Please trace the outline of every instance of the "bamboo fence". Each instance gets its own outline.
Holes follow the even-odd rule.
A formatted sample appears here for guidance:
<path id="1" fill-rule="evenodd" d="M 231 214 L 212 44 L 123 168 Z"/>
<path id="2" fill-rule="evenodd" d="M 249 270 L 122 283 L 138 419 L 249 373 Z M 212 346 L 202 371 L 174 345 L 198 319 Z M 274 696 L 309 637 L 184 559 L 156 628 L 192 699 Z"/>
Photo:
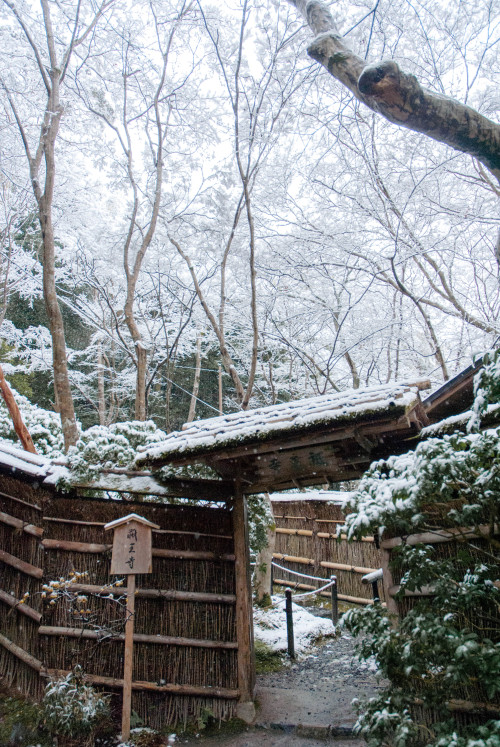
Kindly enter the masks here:
<path id="1" fill-rule="evenodd" d="M 369 604 L 373 601 L 372 586 L 362 583 L 363 576 L 380 568 L 382 563 L 382 555 L 373 538 L 349 542 L 344 535 L 337 536 L 337 528 L 341 527 L 345 519 L 341 504 L 330 500 L 313 500 L 281 501 L 276 497 L 272 497 L 272 504 L 276 527 L 276 543 L 274 555 L 275 562 L 293 571 L 326 579 L 333 575 L 337 576 L 338 597 L 340 601 L 356 604 Z M 273 578 L 274 584 L 305 589 L 319 588 L 320 582 L 298 577 L 275 568 Z M 386 597 L 382 583 L 378 583 L 380 598 L 385 601 Z"/>
<path id="2" fill-rule="evenodd" d="M 60 675 L 80 663 L 89 681 L 113 695 L 118 709 L 121 696 L 123 669 L 123 636 L 126 608 L 123 588 L 107 586 L 115 580 L 109 573 L 111 550 L 109 534 L 104 532 L 103 524 L 135 511 L 161 527 L 153 533 L 153 573 L 137 576 L 132 709 L 152 728 L 188 723 L 210 714 L 217 720 L 234 716 L 239 696 L 233 525 L 233 512 L 225 508 L 210 508 L 55 496 L 20 480 L 0 475 L 0 677 L 6 685 L 31 697 L 40 698 L 49 677 Z M 82 612 L 62 597 L 52 606 L 41 598 L 42 584 L 68 577 L 73 572 L 87 573 L 68 589 L 73 599 L 78 594 L 88 597 Z M 27 591 L 30 597 L 19 604 Z"/>

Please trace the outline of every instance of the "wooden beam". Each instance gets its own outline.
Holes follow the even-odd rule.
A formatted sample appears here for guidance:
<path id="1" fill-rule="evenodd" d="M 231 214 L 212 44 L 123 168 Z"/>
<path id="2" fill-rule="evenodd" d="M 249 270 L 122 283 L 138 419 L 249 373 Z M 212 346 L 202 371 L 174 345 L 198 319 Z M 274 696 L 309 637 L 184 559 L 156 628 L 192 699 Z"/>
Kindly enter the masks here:
<path id="1" fill-rule="evenodd" d="M 253 644 L 253 617 L 250 576 L 247 509 L 246 498 L 241 489 L 241 485 L 238 479 L 235 484 L 235 497 L 233 511 L 233 529 L 235 556 L 236 625 L 238 648 L 238 684 L 240 703 L 248 703 L 253 701 L 255 682 L 255 670 Z"/>
<path id="2" fill-rule="evenodd" d="M 239 645 L 235 642 L 217 641 L 201 639 L 194 639 L 182 637 L 155 635 L 150 635 L 134 633 L 133 639 L 134 643 L 143 643 L 159 645 L 165 645 L 185 647 L 192 647 L 210 649 L 219 649 L 236 650 Z M 87 629 L 55 626 L 40 626 L 38 632 L 40 635 L 69 637 L 80 639 L 115 641 L 123 641 L 125 637 L 124 634 L 114 634 L 106 635 L 94 630 Z"/>
<path id="3" fill-rule="evenodd" d="M 44 531 L 43 528 L 37 527 L 31 524 L 27 523 L 20 519 L 12 516 L 4 512 L 0 511 L 0 522 L 1 522 L 7 525 L 23 531 L 28 534 L 37 537 L 37 538 L 42 536 Z"/>
<path id="4" fill-rule="evenodd" d="M 487 538 L 491 536 L 491 525 L 484 524 L 476 527 L 461 527 L 431 531 L 409 535 L 406 537 L 398 537 L 382 540 L 381 547 L 387 551 L 403 544 L 412 546 L 420 543 L 427 544 L 435 544 L 456 541 L 465 541 L 469 539 Z M 500 526 L 496 524 L 493 530 L 495 534 L 500 534 Z"/>
<path id="5" fill-rule="evenodd" d="M 17 658 L 22 661 L 37 672 L 40 672 L 42 668 L 42 662 L 33 656 L 1 634 L 0 635 L 0 643 L 3 647 Z"/>
<path id="6" fill-rule="evenodd" d="M 320 561 L 320 566 L 331 569 L 338 570 L 348 571 L 364 575 L 375 572 L 380 569 L 374 569 L 370 568 L 353 566 L 346 564 L 338 563 L 327 561 Z"/>
<path id="7" fill-rule="evenodd" d="M 194 551 L 153 548 L 152 553 L 154 557 L 191 560 L 220 561 L 234 561 L 234 554 L 219 554 L 208 551 Z M 44 549 L 70 551 L 85 553 L 105 553 L 112 549 L 112 545 L 108 544 L 78 542 L 65 540 L 43 539 L 41 543 Z"/>
<path id="8" fill-rule="evenodd" d="M 136 592 L 136 596 L 147 598 L 161 598 L 167 600 L 215 604 L 215 603 L 234 604 L 236 600 L 236 596 L 232 594 L 220 594 L 204 592 L 194 592 L 170 590 L 146 589 L 139 588 Z M 96 585 L 74 583 L 68 586 L 68 590 L 70 591 L 107 596 L 111 594 L 114 596 L 121 596 L 126 593 L 123 587 L 104 587 Z"/>
<path id="9" fill-rule="evenodd" d="M 231 482 L 225 480 L 183 479 L 160 479 L 157 474 L 138 472 L 130 474 L 126 471 L 102 472 L 95 481 L 78 483 L 72 487 L 78 490 L 85 490 L 89 489 L 102 491 L 129 492 L 145 495 L 158 495 L 164 497 L 180 497 L 204 501 L 224 501 L 232 497 L 233 486 Z"/>
<path id="10" fill-rule="evenodd" d="M 213 538 L 233 540 L 231 535 L 225 535 L 205 533 L 193 531 L 172 530 L 162 529 L 153 529 L 153 534 L 185 535 L 189 536 Z M 43 516 L 44 521 L 75 525 L 91 526 L 104 527 L 107 522 L 95 522 L 55 517 L 51 517 Z"/>
<path id="11" fill-rule="evenodd" d="M 42 620 L 42 614 L 38 612 L 24 602 L 22 603 L 12 595 L 0 589 L 0 600 L 16 610 L 17 612 L 26 616 L 38 623 Z"/>
<path id="12" fill-rule="evenodd" d="M 42 569 L 25 562 L 10 554 L 0 549 L 0 560 L 19 571 L 35 578 L 42 578 L 43 574 L 43 570 Z"/>
<path id="13" fill-rule="evenodd" d="M 17 497 L 10 495 L 6 493 L 0 492 L 0 496 L 21 504 L 26 506 L 37 511 L 42 511 L 41 507 L 36 504 L 33 504 L 26 501 Z"/>
<path id="14" fill-rule="evenodd" d="M 239 696 L 239 691 L 234 689 L 215 687 L 172 684 L 159 685 L 155 683 L 143 681 L 136 681 L 132 683 L 132 690 L 142 690 L 169 693 L 179 695 L 210 697 L 226 699 L 237 699 Z M 113 688 L 123 688 L 123 679 L 89 674 L 85 674 L 84 679 L 92 684 L 101 685 Z M 50 669 L 45 669 L 40 672 L 43 677 L 54 678 L 66 676 L 69 672 L 68 670 Z"/>
<path id="15" fill-rule="evenodd" d="M 282 534 L 296 536 L 302 536 L 313 537 L 313 531 L 311 530 L 292 529 L 284 528 L 277 527 L 275 531 L 278 534 Z"/>

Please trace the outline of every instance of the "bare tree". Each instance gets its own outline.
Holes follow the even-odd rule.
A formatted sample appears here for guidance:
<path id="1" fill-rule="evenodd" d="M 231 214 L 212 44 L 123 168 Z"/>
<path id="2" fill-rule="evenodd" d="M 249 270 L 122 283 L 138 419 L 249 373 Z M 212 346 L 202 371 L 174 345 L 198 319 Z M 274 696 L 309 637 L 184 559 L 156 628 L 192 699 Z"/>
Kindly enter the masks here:
<path id="1" fill-rule="evenodd" d="M 48 0 L 41 0 L 43 32 L 46 52 L 35 37 L 29 24 L 11 0 L 2 0 L 13 15 L 31 49 L 45 94 L 45 102 L 42 121 L 37 141 L 33 142 L 12 91 L 5 79 L 0 79 L 0 85 L 4 92 L 18 128 L 28 163 L 32 188 L 37 205 L 43 244 L 43 284 L 44 298 L 52 340 L 54 384 L 56 407 L 60 414 L 66 449 L 77 441 L 78 431 L 68 372 L 66 347 L 63 320 L 57 296 L 55 276 L 55 238 L 53 220 L 53 204 L 56 179 L 56 143 L 64 110 L 61 98 L 61 90 L 74 54 L 91 36 L 99 20 L 113 4 L 114 0 L 104 0 L 92 12 L 89 19 L 82 21 L 81 1 L 77 5 L 73 18 L 66 20 L 71 31 L 69 40 L 61 53 L 52 22 L 51 8 Z"/>

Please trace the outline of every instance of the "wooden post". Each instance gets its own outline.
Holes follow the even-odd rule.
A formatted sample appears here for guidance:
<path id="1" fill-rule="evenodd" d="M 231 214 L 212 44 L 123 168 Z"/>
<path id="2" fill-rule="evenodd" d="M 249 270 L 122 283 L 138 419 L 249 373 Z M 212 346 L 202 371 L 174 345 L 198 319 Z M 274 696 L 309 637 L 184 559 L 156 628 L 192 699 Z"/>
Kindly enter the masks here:
<path id="1" fill-rule="evenodd" d="M 127 617 L 125 627 L 124 660 L 122 718 L 122 741 L 128 741 L 130 734 L 131 702 L 132 688 L 133 658 L 133 646 L 135 603 L 135 574 L 129 574 L 127 578 L 127 598 L 126 611 Z"/>
<path id="2" fill-rule="evenodd" d="M 238 648 L 238 687 L 240 694 L 238 716 L 250 722 L 254 715 L 253 697 L 255 684 L 255 669 L 253 643 L 253 614 L 251 590 L 246 498 L 241 489 L 240 481 L 236 479 L 235 484 L 235 495 L 233 511 L 233 524 L 235 561 L 236 625 Z"/>
<path id="3" fill-rule="evenodd" d="M 121 737 L 124 742 L 128 740 L 130 735 L 130 723 L 133 668 L 133 647 L 136 585 L 135 580 L 136 573 L 152 573 L 152 530 L 160 527 L 134 513 L 120 519 L 110 522 L 104 526 L 105 530 L 114 529 L 111 568 L 111 574 L 122 575 L 127 575 L 127 601 L 125 631 L 122 717 L 122 730 Z"/>
<path id="4" fill-rule="evenodd" d="M 337 579 L 335 575 L 330 576 L 330 581 L 334 581 L 331 586 L 331 604 L 332 608 L 331 612 L 332 620 L 333 625 L 336 626 L 338 621 L 338 596 Z"/>
<path id="5" fill-rule="evenodd" d="M 295 659 L 294 638 L 292 603 L 292 591 L 288 587 L 285 591 L 285 607 L 286 617 L 287 639 L 287 650 L 290 658 Z"/>

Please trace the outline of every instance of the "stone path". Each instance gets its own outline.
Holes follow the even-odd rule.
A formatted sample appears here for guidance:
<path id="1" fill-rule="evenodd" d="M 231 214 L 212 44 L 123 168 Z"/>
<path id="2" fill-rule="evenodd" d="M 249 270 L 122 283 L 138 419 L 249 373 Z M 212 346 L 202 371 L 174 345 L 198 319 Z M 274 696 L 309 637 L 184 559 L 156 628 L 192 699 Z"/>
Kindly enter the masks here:
<path id="1" fill-rule="evenodd" d="M 352 727 L 357 717 L 351 703 L 354 698 L 373 697 L 382 686 L 371 668 L 354 659 L 354 641 L 350 636 L 342 635 L 338 638 L 328 640 L 298 662 L 276 673 L 257 676 L 257 695 L 258 707 L 255 726 L 237 734 L 194 739 L 180 743 L 192 745 L 239 747 L 314 747 L 331 743 L 337 747 L 363 747 L 365 741 L 352 737 Z"/>

